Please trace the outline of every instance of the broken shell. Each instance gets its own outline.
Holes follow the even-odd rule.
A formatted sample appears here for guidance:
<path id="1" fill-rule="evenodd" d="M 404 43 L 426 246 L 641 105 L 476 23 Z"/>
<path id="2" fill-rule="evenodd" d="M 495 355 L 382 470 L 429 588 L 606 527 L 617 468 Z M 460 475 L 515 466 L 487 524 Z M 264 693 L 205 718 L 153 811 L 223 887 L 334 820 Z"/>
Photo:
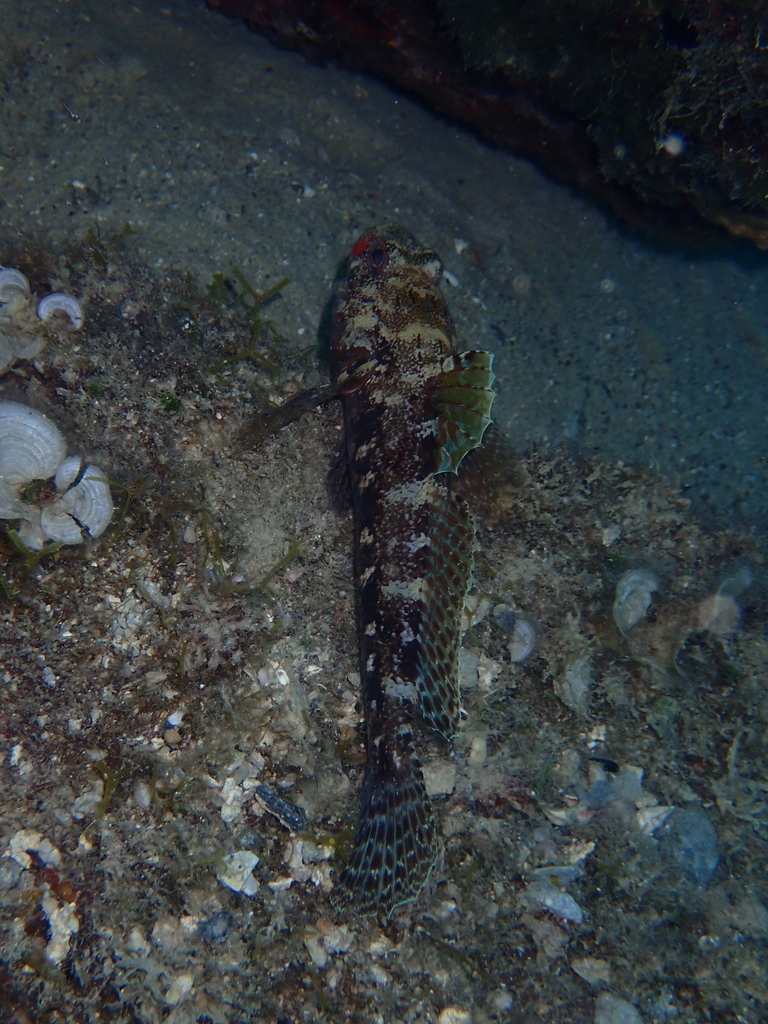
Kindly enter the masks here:
<path id="1" fill-rule="evenodd" d="M 675 809 L 675 806 L 663 805 L 654 805 L 639 808 L 636 812 L 636 819 L 639 827 L 642 832 L 649 835 L 655 831 Z"/>
<path id="2" fill-rule="evenodd" d="M 30 294 L 30 286 L 24 275 L 17 270 L 10 268 L 0 269 L 0 303 L 9 304 L 15 307 Z"/>
<path id="3" fill-rule="evenodd" d="M 659 580 L 654 574 L 646 570 L 630 570 L 623 575 L 618 582 L 613 607 L 613 618 L 622 633 L 626 636 L 638 623 L 645 616 L 652 599 L 652 594 L 659 589 Z"/>
<path id="4" fill-rule="evenodd" d="M 724 637 L 737 631 L 741 623 L 741 607 L 736 599 L 751 586 L 754 580 L 752 571 L 747 566 L 743 566 L 721 583 L 715 595 L 705 598 L 699 605 L 697 611 L 699 628 Z"/>
<path id="5" fill-rule="evenodd" d="M 718 636 L 725 637 L 734 633 L 738 630 L 741 620 L 741 609 L 734 597 L 728 594 L 717 593 L 704 599 L 697 607 L 697 618 L 699 628 L 710 632 Z"/>
<path id="6" fill-rule="evenodd" d="M 68 456 L 60 465 L 55 475 L 55 482 L 57 489 L 61 491 L 65 490 L 73 484 L 80 472 L 82 461 L 81 457 L 77 456 Z"/>
<path id="7" fill-rule="evenodd" d="M 13 519 L 22 518 L 25 514 L 27 510 L 27 506 L 17 497 L 15 490 L 0 478 L 0 518 L 5 519 Z"/>
<path id="8" fill-rule="evenodd" d="M 40 300 L 37 309 L 37 314 L 42 321 L 46 321 L 59 312 L 67 316 L 76 331 L 83 326 L 84 317 L 81 305 L 74 297 L 63 293 L 53 293 Z"/>
<path id="9" fill-rule="evenodd" d="M 65 492 L 54 504 L 43 510 L 41 517 L 41 526 L 51 539 L 60 540 L 64 543 L 78 543 L 84 539 L 80 529 L 76 538 L 73 526 L 82 528 L 89 537 L 94 538 L 102 534 L 111 520 L 113 509 L 108 483 L 105 474 L 95 466 L 89 466 L 78 483 Z"/>
<path id="10" fill-rule="evenodd" d="M 56 426 L 40 413 L 17 402 L 0 402 L 0 480 L 13 487 L 36 480 L 44 480 L 54 475 L 66 456 L 66 445 L 63 437 Z"/>
<path id="11" fill-rule="evenodd" d="M 86 536 L 97 537 L 105 530 L 114 512 L 107 479 L 101 470 L 92 465 L 81 473 L 82 460 L 78 457 L 66 457 L 66 444 L 60 432 L 44 415 L 18 403 L 0 401 L 0 518 L 22 520 L 18 535 L 26 546 L 34 550 L 41 550 L 48 539 L 68 544 L 81 543 Z M 17 491 L 20 487 L 33 481 L 47 479 L 53 476 L 60 495 L 52 502 L 42 507 L 22 501 Z"/>

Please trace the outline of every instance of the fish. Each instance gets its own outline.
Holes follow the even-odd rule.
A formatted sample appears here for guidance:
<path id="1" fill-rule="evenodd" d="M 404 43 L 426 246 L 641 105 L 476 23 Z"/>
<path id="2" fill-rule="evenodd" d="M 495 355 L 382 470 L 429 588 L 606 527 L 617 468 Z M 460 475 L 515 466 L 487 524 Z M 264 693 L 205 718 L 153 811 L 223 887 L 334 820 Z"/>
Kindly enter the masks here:
<path id="1" fill-rule="evenodd" d="M 417 898 L 439 857 L 438 832 L 416 748 L 422 733 L 431 731 L 448 744 L 458 732 L 460 712 L 458 673 L 461 616 L 470 581 L 475 540 L 474 522 L 458 485 L 458 472 L 465 455 L 482 444 L 494 400 L 492 354 L 479 350 L 458 352 L 452 322 L 439 286 L 443 271 L 439 256 L 398 225 L 369 228 L 356 242 L 334 304 L 331 352 L 336 368 L 336 394 L 343 401 L 347 464 L 354 508 L 355 566 L 362 699 L 366 728 L 367 763 L 356 836 L 350 856 L 337 883 L 336 904 L 352 904 L 361 915 L 389 918 L 394 909 Z"/>
<path id="2" fill-rule="evenodd" d="M 469 452 L 477 458 L 465 474 L 472 492 L 481 476 L 493 477 L 493 469 L 478 457 L 491 417 L 494 375 L 492 354 L 481 350 L 458 352 L 451 318 L 439 287 L 443 272 L 439 256 L 399 225 L 387 224 L 367 230 L 355 243 L 333 305 L 331 350 L 335 381 L 301 393 L 282 406 L 254 419 L 240 435 L 240 448 L 251 447 L 313 407 L 340 398 L 344 408 L 346 465 L 354 513 L 354 563 L 362 700 L 366 730 L 367 762 L 355 840 L 332 897 L 337 907 L 353 906 L 359 914 L 387 919 L 395 909 L 418 898 L 439 858 L 440 845 L 434 813 L 426 789 L 417 748 L 426 732 L 449 744 L 459 730 L 460 702 L 458 675 L 461 618 L 472 568 L 476 531 L 458 472 Z"/>

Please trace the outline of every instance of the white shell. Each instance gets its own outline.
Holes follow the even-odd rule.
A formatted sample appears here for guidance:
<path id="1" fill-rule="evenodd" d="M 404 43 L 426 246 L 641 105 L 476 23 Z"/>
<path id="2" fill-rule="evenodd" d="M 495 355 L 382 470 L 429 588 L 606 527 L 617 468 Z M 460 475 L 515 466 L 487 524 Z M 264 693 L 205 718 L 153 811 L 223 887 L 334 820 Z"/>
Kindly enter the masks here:
<path id="1" fill-rule="evenodd" d="M 40 509 L 35 506 L 28 505 L 24 514 L 23 519 L 18 531 L 19 538 L 26 547 L 35 550 L 41 550 L 45 545 L 47 538 L 40 525 Z"/>
<path id="2" fill-rule="evenodd" d="M 644 618 L 652 600 L 652 594 L 659 589 L 659 581 L 655 574 L 646 570 L 630 570 L 623 575 L 618 582 L 613 607 L 613 618 L 622 633 L 626 635 Z"/>
<path id="3" fill-rule="evenodd" d="M 0 405 L 0 480 L 13 487 L 37 480 L 44 480 L 54 475 L 66 454 L 66 447 L 64 439 L 57 427 L 39 412 L 15 402 L 3 401 Z"/>
<path id="4" fill-rule="evenodd" d="M 37 309 L 37 314 L 41 320 L 46 321 L 56 313 L 64 313 L 69 319 L 74 329 L 78 330 L 82 327 L 84 319 L 83 311 L 79 302 L 72 296 L 62 293 L 53 293 L 40 300 Z"/>
<path id="5" fill-rule="evenodd" d="M 536 641 L 536 630 L 531 620 L 517 615 L 508 647 L 512 663 L 518 663 L 527 659 L 534 649 Z"/>
<path id="6" fill-rule="evenodd" d="M 89 466 L 81 478 L 80 482 L 66 492 L 51 508 L 68 515 L 78 522 L 90 537 L 95 538 L 102 534 L 111 520 L 113 508 L 108 482 L 105 474 L 97 466 Z M 44 513 L 42 527 L 46 528 Z M 77 543 L 77 541 L 63 541 L 67 543 Z"/>
<path id="7" fill-rule="evenodd" d="M 12 303 L 7 303 L 0 312 L 0 374 L 17 361 L 34 359 L 42 350 L 45 343 L 44 338 L 34 334 L 28 334 L 22 329 L 18 329 L 16 325 L 9 321 L 5 315 Z"/>
<path id="8" fill-rule="evenodd" d="M 30 294 L 30 287 L 28 282 L 24 275 L 17 270 L 10 268 L 0 269 L 0 303 L 8 303 L 19 299 L 20 297 L 25 298 Z"/>
<path id="9" fill-rule="evenodd" d="M 27 507 L 18 497 L 14 488 L 9 485 L 0 478 L 0 518 L 7 519 L 14 519 L 24 517 Z"/>
<path id="10" fill-rule="evenodd" d="M 82 460 L 80 456 L 68 456 L 60 465 L 55 475 L 55 485 L 59 491 L 64 491 L 74 483 L 80 471 L 82 464 Z"/>
<path id="11" fill-rule="evenodd" d="M 697 617 L 700 629 L 709 631 L 719 636 L 729 636 L 737 631 L 741 623 L 741 609 L 735 598 L 729 594 L 717 593 L 706 598 L 698 604 Z"/>
<path id="12" fill-rule="evenodd" d="M 53 504 L 42 509 L 40 517 L 40 526 L 45 536 L 53 541 L 59 541 L 65 544 L 77 544 L 83 541 L 83 533 L 75 519 L 62 506 L 62 498 Z"/>
<path id="13" fill-rule="evenodd" d="M 71 544 L 81 543 L 86 537 L 98 537 L 106 528 L 113 514 L 113 507 L 108 483 L 104 473 L 98 467 L 90 466 L 81 474 L 82 459 L 74 455 L 67 458 L 64 439 L 56 427 L 41 414 L 18 403 L 0 401 L 0 519 L 20 519 L 19 537 L 28 548 L 40 551 L 48 540 Z M 53 476 L 61 497 L 41 508 L 22 501 L 18 494 L 18 487 L 35 480 L 44 480 Z"/>

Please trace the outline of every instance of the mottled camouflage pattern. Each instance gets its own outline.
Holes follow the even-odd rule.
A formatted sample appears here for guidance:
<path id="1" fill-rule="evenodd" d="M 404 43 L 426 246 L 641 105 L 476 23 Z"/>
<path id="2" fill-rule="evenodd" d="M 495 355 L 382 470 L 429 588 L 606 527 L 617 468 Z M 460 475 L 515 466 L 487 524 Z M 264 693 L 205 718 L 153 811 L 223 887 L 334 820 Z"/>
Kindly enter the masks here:
<path id="1" fill-rule="evenodd" d="M 339 392 L 344 401 L 347 451 L 354 503 L 362 690 L 367 729 L 368 764 L 357 837 L 349 862 L 340 879 L 341 899 L 353 901 L 362 913 L 388 915 L 397 905 L 416 898 L 438 856 L 437 832 L 412 737 L 418 716 L 447 741 L 457 733 L 459 714 L 458 663 L 460 618 L 470 578 L 474 531 L 466 505 L 457 493 L 455 472 L 465 453 L 479 444 L 490 417 L 491 357 L 481 351 L 456 355 L 451 321 L 438 285 L 443 271 L 439 258 L 400 227 L 387 226 L 367 231 L 354 247 L 345 284 L 340 288 L 334 313 L 333 355 L 337 362 Z"/>

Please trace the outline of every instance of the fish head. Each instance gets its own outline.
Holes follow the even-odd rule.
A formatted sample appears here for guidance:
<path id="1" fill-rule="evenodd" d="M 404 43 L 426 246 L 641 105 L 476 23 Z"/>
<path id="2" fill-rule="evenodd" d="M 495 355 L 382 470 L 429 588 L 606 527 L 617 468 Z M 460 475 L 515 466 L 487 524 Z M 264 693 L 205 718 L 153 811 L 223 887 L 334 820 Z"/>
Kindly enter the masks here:
<path id="1" fill-rule="evenodd" d="M 387 224 L 370 228 L 361 235 L 351 251 L 345 280 L 337 291 L 333 316 L 334 330 L 331 351 L 336 359 L 349 366 L 370 358 L 380 358 L 382 353 L 375 351 L 379 333 L 377 328 L 382 316 L 401 313 L 412 320 L 419 316 L 422 301 L 430 308 L 444 305 L 438 288 L 443 272 L 442 262 L 436 252 L 421 244 L 405 229 L 398 225 Z M 424 315 L 429 319 L 429 311 L 425 308 Z"/>
<path id="2" fill-rule="evenodd" d="M 373 227 L 361 235 L 353 247 L 350 259 L 348 281 L 362 284 L 396 276 L 417 277 L 424 275 L 436 284 L 440 281 L 443 271 L 441 260 L 434 251 L 422 245 L 405 229 L 398 225 L 387 224 Z"/>

